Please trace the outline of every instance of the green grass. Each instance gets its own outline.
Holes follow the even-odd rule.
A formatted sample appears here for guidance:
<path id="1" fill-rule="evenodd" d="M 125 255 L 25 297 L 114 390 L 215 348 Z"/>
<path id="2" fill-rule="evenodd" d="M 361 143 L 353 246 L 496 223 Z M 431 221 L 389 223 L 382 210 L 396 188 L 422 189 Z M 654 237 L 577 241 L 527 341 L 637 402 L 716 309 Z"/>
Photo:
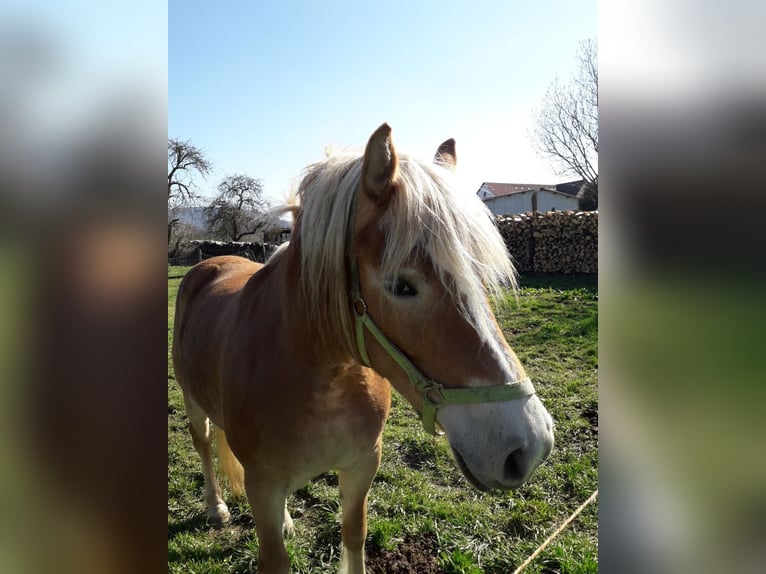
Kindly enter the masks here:
<path id="1" fill-rule="evenodd" d="M 426 435 L 413 409 L 396 393 L 384 436 L 383 460 L 369 495 L 368 571 L 385 573 L 391 560 L 407 564 L 423 559 L 431 566 L 413 566 L 411 571 L 435 573 L 508 573 L 516 567 L 597 488 L 598 451 L 597 342 L 598 287 L 594 276 L 523 276 L 517 304 L 510 292 L 507 301 L 498 302 L 498 319 L 505 334 L 535 384 L 538 393 L 555 420 L 556 447 L 550 457 L 523 487 L 511 493 L 480 493 L 470 486 L 453 464 L 446 441 Z M 180 389 L 174 380 L 169 353 L 168 410 L 168 475 L 169 573 L 236 573 L 254 571 L 259 550 L 247 501 L 231 502 L 232 523 L 220 531 L 207 524 L 202 498 L 202 471 L 188 434 Z M 340 543 L 339 509 L 336 474 L 326 472 L 295 493 L 287 502 L 295 521 L 296 536 L 287 543 L 294 573 L 337 572 Z M 526 573 L 597 573 L 597 504 L 592 505 L 526 569 Z M 171 267 L 168 271 L 168 340 L 170 349 L 175 299 L 180 279 L 188 268 Z"/>

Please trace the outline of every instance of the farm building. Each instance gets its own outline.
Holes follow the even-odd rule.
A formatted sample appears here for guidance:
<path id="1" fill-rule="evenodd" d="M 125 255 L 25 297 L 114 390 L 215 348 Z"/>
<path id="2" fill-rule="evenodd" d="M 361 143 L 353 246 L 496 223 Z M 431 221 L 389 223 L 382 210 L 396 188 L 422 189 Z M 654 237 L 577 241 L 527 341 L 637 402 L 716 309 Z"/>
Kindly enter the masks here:
<path id="1" fill-rule="evenodd" d="M 578 200 L 576 196 L 584 181 L 580 180 L 553 185 L 501 183 L 484 182 L 476 193 L 485 203 L 492 213 L 496 215 L 502 215 L 531 212 L 563 211 L 578 210 Z"/>

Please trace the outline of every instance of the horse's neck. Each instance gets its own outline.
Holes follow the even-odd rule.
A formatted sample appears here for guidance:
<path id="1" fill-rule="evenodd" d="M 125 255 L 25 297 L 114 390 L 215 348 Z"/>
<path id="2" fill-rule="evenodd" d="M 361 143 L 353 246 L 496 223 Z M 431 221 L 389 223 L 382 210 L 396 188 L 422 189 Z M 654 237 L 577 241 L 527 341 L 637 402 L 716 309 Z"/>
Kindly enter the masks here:
<path id="1" fill-rule="evenodd" d="M 334 345 L 330 344 L 328 349 L 319 344 L 324 326 L 315 324 L 309 319 L 312 315 L 309 306 L 317 302 L 306 301 L 300 287 L 299 279 L 300 267 L 300 252 L 291 244 L 287 249 L 255 275 L 263 274 L 259 280 L 243 290 L 242 297 L 250 300 L 246 304 L 255 304 L 252 308 L 257 309 L 252 319 L 260 323 L 274 326 L 274 334 L 283 338 L 285 353 L 290 355 L 290 362 L 298 362 L 305 368 L 315 372 L 336 372 L 339 367 L 353 363 L 353 358 L 349 352 L 344 351 L 345 344 L 339 341 Z"/>

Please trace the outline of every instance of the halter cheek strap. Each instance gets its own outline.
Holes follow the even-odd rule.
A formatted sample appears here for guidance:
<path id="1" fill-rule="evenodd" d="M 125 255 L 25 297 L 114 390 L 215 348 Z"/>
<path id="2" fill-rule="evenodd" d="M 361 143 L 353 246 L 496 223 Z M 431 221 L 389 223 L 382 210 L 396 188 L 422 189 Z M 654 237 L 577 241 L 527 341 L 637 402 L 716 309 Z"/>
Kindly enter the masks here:
<path id="1" fill-rule="evenodd" d="M 366 348 L 364 336 L 366 329 L 406 374 L 414 388 L 421 393 L 423 400 L 421 419 L 425 431 L 433 435 L 438 434 L 435 427 L 437 410 L 447 404 L 466 404 L 508 401 L 536 394 L 530 378 L 487 387 L 446 388 L 441 384 L 426 377 L 383 332 L 368 313 L 367 305 L 361 293 L 357 258 L 353 254 L 353 244 L 356 209 L 356 196 L 352 202 L 347 241 L 348 262 L 351 282 L 350 296 L 355 319 L 355 330 L 357 349 L 363 365 L 372 367 Z"/>

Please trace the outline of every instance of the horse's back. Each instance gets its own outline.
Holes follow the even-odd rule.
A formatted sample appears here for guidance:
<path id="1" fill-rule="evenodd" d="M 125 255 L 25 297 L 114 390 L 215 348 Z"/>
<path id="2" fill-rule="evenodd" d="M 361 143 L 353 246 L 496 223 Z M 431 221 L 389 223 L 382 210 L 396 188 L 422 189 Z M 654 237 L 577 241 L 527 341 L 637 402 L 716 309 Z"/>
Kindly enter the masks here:
<path id="1" fill-rule="evenodd" d="M 220 289 L 227 290 L 237 290 L 257 271 L 264 266 L 242 257 L 234 256 L 217 256 L 201 262 L 190 269 L 183 278 L 179 287 L 178 296 L 176 305 L 177 309 L 201 290 L 214 284 Z"/>
<path id="2" fill-rule="evenodd" d="M 231 295 L 238 292 L 254 273 L 261 269 L 263 265 L 241 257 L 233 256 L 219 256 L 201 262 L 188 271 L 182 280 L 177 294 L 174 337 L 183 334 L 184 327 L 188 320 L 188 315 L 194 309 L 205 302 L 206 297 L 213 297 L 225 304 L 226 295 Z"/>
<path id="3" fill-rule="evenodd" d="M 245 284 L 263 265 L 241 257 L 231 256 L 220 256 L 203 261 L 188 271 L 180 284 L 177 296 L 174 323 L 173 350 L 173 361 L 176 378 L 185 392 L 190 394 L 211 416 L 220 410 L 220 390 L 217 379 L 218 367 L 216 358 L 227 327 L 227 323 L 234 314 L 237 296 Z"/>

